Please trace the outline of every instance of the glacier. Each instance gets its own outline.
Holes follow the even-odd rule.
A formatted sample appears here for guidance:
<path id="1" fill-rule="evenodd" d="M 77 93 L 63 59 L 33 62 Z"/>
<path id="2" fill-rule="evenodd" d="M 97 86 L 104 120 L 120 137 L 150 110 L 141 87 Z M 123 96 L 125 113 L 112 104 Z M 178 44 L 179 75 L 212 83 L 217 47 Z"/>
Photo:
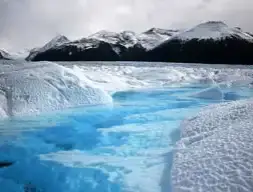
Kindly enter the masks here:
<path id="1" fill-rule="evenodd" d="M 238 101 L 230 102 L 232 103 L 219 104 L 204 108 L 203 110 L 196 115 L 184 121 L 181 125 L 181 138 L 175 148 L 174 162 L 172 170 L 172 181 L 173 191 L 183 192 L 192 191 L 196 192 L 201 191 L 237 191 L 248 192 L 253 191 L 253 187 L 252 178 L 253 174 L 252 169 L 253 165 L 252 154 L 252 142 L 253 136 L 252 131 L 253 99 Z"/>
<path id="2" fill-rule="evenodd" d="M 12 164 L 0 170 L 0 184 L 2 192 L 24 192 L 24 189 L 51 192 L 55 191 L 70 192 L 84 191 L 91 192 L 109 191 L 114 192 L 124 191 L 131 192 L 236 191 L 252 191 L 252 170 L 253 163 L 251 159 L 252 142 L 252 95 L 253 72 L 251 66 L 239 66 L 160 63 L 108 62 L 60 62 L 56 63 L 48 62 L 2 61 L 0 71 L 1 99 L 1 113 L 0 130 L 0 161 Z"/>
<path id="3" fill-rule="evenodd" d="M 64 67 L 54 63 L 46 62 L 28 64 L 24 63 L 17 65 L 2 65 L 0 71 L 0 102 L 1 100 L 0 115 L 1 118 L 41 114 L 63 109 L 85 105 L 112 104 L 112 99 L 110 95 L 101 89 L 94 87 L 89 80 L 75 74 L 73 70 Z"/>

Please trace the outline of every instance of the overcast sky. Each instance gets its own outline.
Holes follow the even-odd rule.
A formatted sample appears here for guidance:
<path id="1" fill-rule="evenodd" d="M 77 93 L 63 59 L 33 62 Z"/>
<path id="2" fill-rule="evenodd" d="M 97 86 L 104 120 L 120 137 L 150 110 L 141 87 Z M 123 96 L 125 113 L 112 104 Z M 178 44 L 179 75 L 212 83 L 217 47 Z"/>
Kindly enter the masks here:
<path id="1" fill-rule="evenodd" d="M 43 44 L 58 34 L 63 34 L 72 39 L 80 38 L 100 30 L 105 29 L 113 31 L 132 30 L 139 32 L 144 31 L 151 27 L 170 28 L 189 28 L 201 22 L 212 20 L 222 20 L 232 27 L 238 26 L 247 31 L 253 32 L 253 0 L 0 0 L 0 48 L 11 49 L 16 49 L 29 48 Z"/>

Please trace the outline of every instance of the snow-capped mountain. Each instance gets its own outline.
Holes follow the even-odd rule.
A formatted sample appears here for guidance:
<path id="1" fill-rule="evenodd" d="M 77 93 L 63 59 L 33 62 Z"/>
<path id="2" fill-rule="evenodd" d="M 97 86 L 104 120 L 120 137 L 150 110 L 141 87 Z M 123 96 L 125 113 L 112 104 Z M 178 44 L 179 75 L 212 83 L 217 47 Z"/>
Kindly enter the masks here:
<path id="1" fill-rule="evenodd" d="M 253 64 L 253 37 L 239 28 L 231 28 L 222 22 L 210 21 L 211 22 L 202 23 L 191 29 L 180 33 L 176 35 L 159 45 L 153 49 L 147 52 L 146 56 L 146 60 L 151 61 L 176 62 L 200 63 L 235 64 Z"/>
<path id="2" fill-rule="evenodd" d="M 29 56 L 28 55 L 27 60 L 33 60 L 37 55 L 38 54 L 42 52 L 44 52 L 54 47 L 56 47 L 68 42 L 70 42 L 68 38 L 64 36 L 60 35 L 59 35 L 55 37 L 50 41 L 42 47 L 40 48 L 35 48 L 31 50 Z"/>
<path id="3" fill-rule="evenodd" d="M 78 60 L 82 58 L 82 60 L 104 60 L 105 58 L 109 59 L 118 60 L 135 60 L 138 56 L 138 60 L 142 60 L 142 56 L 147 50 L 151 49 L 165 41 L 178 32 L 177 30 L 169 30 L 154 28 L 138 35 L 131 31 L 123 31 L 119 33 L 107 31 L 103 30 L 82 39 L 74 41 L 70 41 L 64 36 L 58 36 L 51 40 L 51 41 L 41 48 L 36 48 L 32 50 L 30 54 L 26 59 L 31 61 L 48 60 L 64 60 L 68 57 L 68 60 Z M 87 56 L 87 52 L 97 52 L 95 49 L 100 49 L 99 52 L 101 54 L 91 56 L 90 53 Z M 76 57 L 75 52 L 81 52 L 88 57 L 80 56 Z M 50 56 L 50 59 L 47 57 L 52 54 L 49 52 L 54 52 L 55 55 L 57 51 L 57 56 Z M 105 56 L 106 52 L 108 55 L 108 50 L 112 55 Z M 107 50 L 102 50 L 101 46 L 103 47 L 107 47 Z M 67 55 L 63 56 L 63 51 Z"/>
<path id="4" fill-rule="evenodd" d="M 7 60 L 11 59 L 10 56 L 11 55 L 6 52 L 2 50 L 0 50 L 0 59 L 7 59 Z"/>
<path id="5" fill-rule="evenodd" d="M 145 49 L 149 50 L 157 46 L 170 38 L 175 35 L 179 33 L 179 30 L 169 30 L 157 28 L 151 28 L 151 29 L 138 35 L 138 41 Z"/>
<path id="6" fill-rule="evenodd" d="M 211 22 L 202 23 L 189 30 L 184 31 L 153 28 L 140 34 L 129 31 L 124 31 L 119 33 L 107 31 L 101 31 L 82 39 L 74 41 L 70 41 L 64 36 L 58 36 L 41 48 L 32 50 L 26 60 L 37 61 L 43 60 L 56 61 L 153 61 L 176 62 L 212 63 L 222 63 L 253 64 L 253 36 L 247 32 L 243 32 L 240 28 L 231 28 L 222 22 L 216 21 L 209 21 Z"/>
<path id="7" fill-rule="evenodd" d="M 252 40 L 253 38 L 252 36 L 245 32 L 244 32 L 239 28 L 230 28 L 229 26 L 222 22 L 218 21 L 208 21 L 210 22 L 202 23 L 200 24 L 191 29 L 174 36 L 173 38 L 178 39 L 186 40 L 195 39 L 213 39 L 217 40 L 227 38 L 239 38 L 248 40 Z"/>
<path id="8" fill-rule="evenodd" d="M 48 61 L 101 61 L 114 61 L 119 60 L 119 52 L 121 52 L 124 47 L 120 45 L 113 45 L 104 41 L 92 38 L 83 38 L 79 40 L 56 44 L 53 46 L 47 49 L 41 48 L 43 49 L 35 50 L 35 54 L 31 53 L 32 57 L 30 56 L 26 58 L 26 60 L 35 61 L 47 60 Z"/>
<path id="9" fill-rule="evenodd" d="M 127 48 L 134 46 L 137 42 L 138 41 L 134 32 L 130 31 L 124 31 L 119 33 L 102 30 L 88 37 L 88 38 L 92 39 L 96 39 L 102 41 L 112 44 L 119 44 Z"/>
<path id="10" fill-rule="evenodd" d="M 70 42 L 68 38 L 64 36 L 60 35 L 59 35 L 54 38 L 48 43 L 43 47 L 42 46 L 42 50 L 46 50 L 56 46 L 58 46 L 68 42 Z"/>

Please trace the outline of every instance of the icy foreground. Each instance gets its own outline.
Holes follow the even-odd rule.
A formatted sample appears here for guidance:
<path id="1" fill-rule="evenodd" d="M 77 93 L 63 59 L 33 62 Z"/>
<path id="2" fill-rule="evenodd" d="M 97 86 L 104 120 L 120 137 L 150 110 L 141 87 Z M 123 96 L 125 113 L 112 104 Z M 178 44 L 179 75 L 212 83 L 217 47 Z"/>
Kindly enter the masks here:
<path id="1" fill-rule="evenodd" d="M 41 62 L 41 63 L 9 65 L 1 66 L 0 85 L 0 118 L 17 116 L 32 115 L 49 112 L 66 108 L 88 105 L 107 104 L 112 102 L 111 97 L 105 92 L 99 88 L 95 88 L 91 82 L 83 77 L 79 76 L 72 70 L 53 63 L 45 62 Z"/>
<path id="2" fill-rule="evenodd" d="M 0 74 L 2 117 L 12 117 L 21 116 L 0 121 L 0 167 L 7 163 L 8 167 L 0 169 L 0 191 L 7 192 L 13 191 L 22 192 L 30 186 L 31 190 L 52 192 L 56 191 L 69 192 L 83 191 L 90 192 L 108 191 L 113 192 L 125 191 L 132 192 L 224 191 L 252 191 L 252 163 L 251 159 L 252 143 L 251 125 L 253 101 L 240 99 L 252 97 L 253 93 L 252 88 L 253 76 L 252 69 L 240 66 L 230 67 L 222 65 L 218 66 L 155 63 L 142 63 L 68 62 L 56 64 L 47 62 L 31 63 L 7 61 L 1 63 Z M 198 115 L 183 122 L 179 130 L 182 120 L 197 112 L 201 107 L 215 103 L 217 104 L 202 110 Z M 43 114 L 38 117 L 22 117 L 34 114 Z M 173 152 L 175 142 L 180 139 L 181 130 L 181 139 Z M 106 110 L 113 100 L 113 107 Z M 91 108 L 86 105 L 97 105 Z M 171 164 L 173 168 L 171 176 Z M 106 105 L 105 110 L 102 106 Z"/>
<path id="3" fill-rule="evenodd" d="M 161 64 L 153 65 L 146 63 L 123 63 L 123 65 L 111 65 L 111 63 L 98 62 L 96 63 L 62 63 L 64 66 L 55 63 L 45 62 L 33 63 L 6 61 L 1 67 L 0 84 L 1 88 L 0 97 L 1 101 L 0 112 L 0 117 L 24 116 L 50 112 L 63 109 L 85 105 L 107 104 L 113 102 L 110 93 L 132 89 L 149 88 L 161 88 L 191 84 L 203 84 L 211 87 L 193 95 L 195 98 L 206 98 L 210 97 L 216 100 L 222 100 L 228 95 L 224 91 L 224 87 L 248 85 L 253 81 L 251 69 L 235 68 L 223 68 L 222 66 L 218 68 L 202 67 L 186 67 L 178 64 L 174 65 Z M 223 83 L 222 88 L 219 86 Z"/>
<path id="4" fill-rule="evenodd" d="M 181 140 L 177 143 L 176 152 L 174 156 L 174 162 L 172 170 L 172 181 L 173 191 L 180 192 L 187 192 L 212 191 L 219 192 L 228 191 L 233 192 L 237 191 L 244 192 L 249 192 L 253 191 L 253 185 L 252 181 L 253 175 L 253 160 L 252 155 L 253 143 L 252 145 L 253 137 L 252 131 L 253 129 L 252 119 L 253 113 L 253 101 L 251 98 L 250 100 L 240 101 L 224 104 L 220 104 L 205 108 L 197 115 L 185 121 L 181 126 Z"/>

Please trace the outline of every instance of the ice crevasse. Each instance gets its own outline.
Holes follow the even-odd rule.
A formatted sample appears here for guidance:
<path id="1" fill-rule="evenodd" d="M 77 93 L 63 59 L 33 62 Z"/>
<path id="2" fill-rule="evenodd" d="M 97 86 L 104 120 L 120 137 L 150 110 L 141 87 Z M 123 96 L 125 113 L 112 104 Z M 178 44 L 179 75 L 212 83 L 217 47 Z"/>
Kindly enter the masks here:
<path id="1" fill-rule="evenodd" d="M 12 65 L 3 65 L 0 70 L 0 118 L 33 115 L 55 111 L 63 109 L 87 105 L 108 105 L 112 104 L 112 99 L 110 95 L 102 89 L 95 87 L 90 80 L 86 78 L 84 74 L 79 74 L 74 70 L 49 62 L 40 62 L 40 63 Z"/>

